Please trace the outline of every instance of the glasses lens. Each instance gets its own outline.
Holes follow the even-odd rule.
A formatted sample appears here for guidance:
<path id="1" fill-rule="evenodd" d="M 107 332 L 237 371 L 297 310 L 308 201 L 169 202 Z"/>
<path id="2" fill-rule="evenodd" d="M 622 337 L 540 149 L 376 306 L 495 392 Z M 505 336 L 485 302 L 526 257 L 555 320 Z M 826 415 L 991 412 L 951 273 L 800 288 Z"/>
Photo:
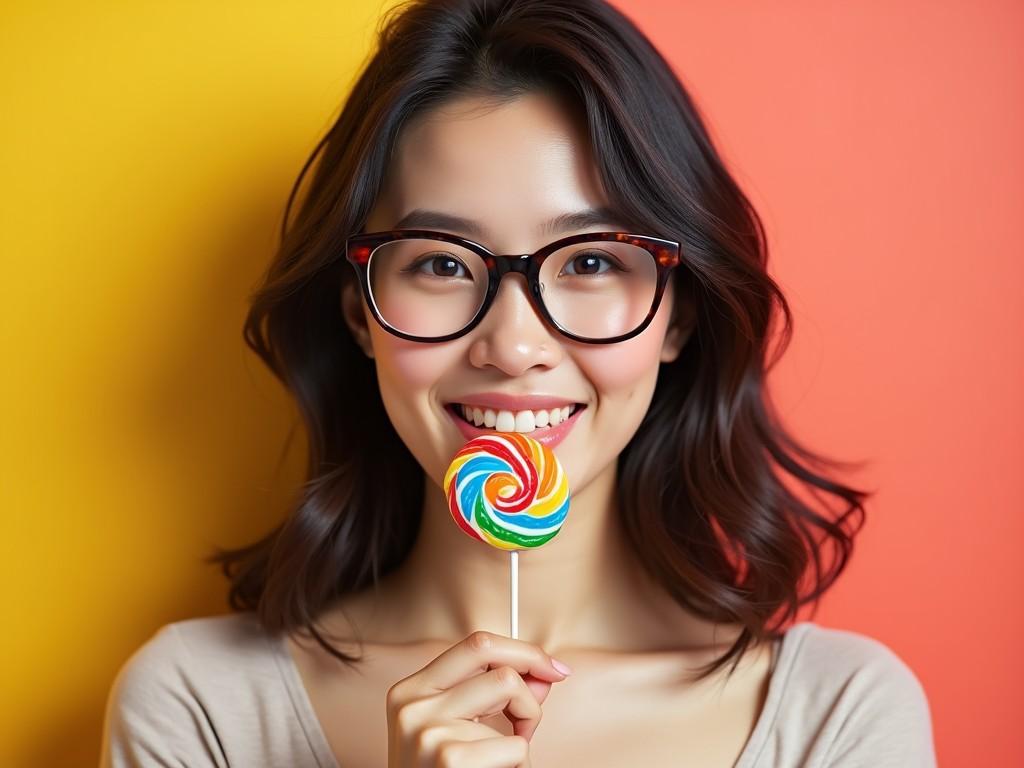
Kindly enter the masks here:
<path id="1" fill-rule="evenodd" d="M 486 265 L 479 255 L 463 247 L 440 240 L 407 238 L 392 241 L 375 248 L 368 261 L 368 280 L 372 299 L 382 319 L 393 328 L 410 335 L 425 337 L 437 337 L 457 332 L 467 325 L 481 307 L 487 292 L 488 276 Z"/>
<path id="2" fill-rule="evenodd" d="M 588 241 L 566 246 L 551 254 L 542 264 L 540 278 L 543 301 L 553 319 L 569 332 L 585 338 L 596 339 L 610 338 L 629 333 L 641 325 L 652 307 L 657 289 L 658 275 L 657 265 L 651 253 L 640 246 L 616 241 Z"/>

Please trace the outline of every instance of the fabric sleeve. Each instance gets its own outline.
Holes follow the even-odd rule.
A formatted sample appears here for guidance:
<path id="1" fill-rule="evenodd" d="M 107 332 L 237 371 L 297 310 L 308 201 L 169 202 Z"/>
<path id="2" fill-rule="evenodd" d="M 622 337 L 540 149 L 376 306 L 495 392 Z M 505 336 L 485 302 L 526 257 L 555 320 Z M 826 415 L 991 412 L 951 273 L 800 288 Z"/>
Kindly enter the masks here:
<path id="1" fill-rule="evenodd" d="M 936 762 L 930 706 L 922 684 L 910 667 L 888 647 L 872 641 L 875 651 L 872 660 L 847 681 L 840 698 L 839 707 L 845 709 L 824 765 L 833 768 L 936 768 Z"/>
<path id="2" fill-rule="evenodd" d="M 100 768 L 215 768 L 227 768 L 228 764 L 213 726 L 191 683 L 192 661 L 176 627 L 170 623 L 160 629 L 124 663 L 114 680 L 106 701 Z"/>

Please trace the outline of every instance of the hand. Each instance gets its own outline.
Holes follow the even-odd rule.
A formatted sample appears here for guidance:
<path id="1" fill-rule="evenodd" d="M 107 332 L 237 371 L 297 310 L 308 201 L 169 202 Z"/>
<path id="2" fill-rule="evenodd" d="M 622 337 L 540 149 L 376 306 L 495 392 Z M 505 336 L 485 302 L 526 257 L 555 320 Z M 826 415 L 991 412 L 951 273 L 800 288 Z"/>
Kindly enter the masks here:
<path id="1" fill-rule="evenodd" d="M 541 719 L 541 705 L 553 683 L 567 679 L 552 663 L 552 658 L 537 645 L 478 630 L 449 648 L 417 672 L 395 683 L 387 692 L 388 768 L 529 768 L 528 745 Z M 477 720 L 503 711 L 513 725 L 513 736 L 506 736 Z"/>

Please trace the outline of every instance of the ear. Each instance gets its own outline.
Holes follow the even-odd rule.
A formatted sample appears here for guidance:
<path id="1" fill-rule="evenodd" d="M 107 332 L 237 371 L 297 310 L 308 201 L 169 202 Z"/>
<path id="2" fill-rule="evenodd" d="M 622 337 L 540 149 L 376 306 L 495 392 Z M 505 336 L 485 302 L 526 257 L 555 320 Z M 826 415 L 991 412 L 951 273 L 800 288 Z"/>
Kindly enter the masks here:
<path id="1" fill-rule="evenodd" d="M 343 318 L 355 341 L 369 358 L 374 358 L 371 337 L 359 287 L 355 281 L 351 280 L 345 282 L 342 288 L 341 303 Z"/>
<path id="2" fill-rule="evenodd" d="M 696 315 L 693 303 L 685 300 L 676 302 L 673 307 L 672 317 L 665 335 L 660 356 L 660 362 L 665 363 L 674 362 L 692 334 L 696 324 Z"/>

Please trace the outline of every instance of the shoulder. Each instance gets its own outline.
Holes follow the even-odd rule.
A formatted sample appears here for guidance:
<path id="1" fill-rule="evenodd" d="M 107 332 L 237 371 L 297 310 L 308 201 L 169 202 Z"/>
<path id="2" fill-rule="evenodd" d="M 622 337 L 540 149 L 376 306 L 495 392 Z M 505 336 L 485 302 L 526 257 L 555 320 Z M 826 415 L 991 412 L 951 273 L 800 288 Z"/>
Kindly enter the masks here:
<path id="1" fill-rule="evenodd" d="M 246 667 L 265 665 L 272 660 L 271 645 L 253 613 L 238 613 L 210 617 L 194 618 L 165 624 L 154 632 L 123 664 L 115 680 L 118 688 L 128 694 L 140 693 L 155 685 L 170 688 L 192 682 L 199 683 L 213 679 L 243 675 Z"/>
<path id="2" fill-rule="evenodd" d="M 799 622 L 788 631 L 778 673 L 783 677 L 779 684 L 779 728 L 802 732 L 802 736 L 814 739 L 807 747 L 821 758 L 820 765 L 933 766 L 935 762 L 930 708 L 924 685 L 909 664 L 882 641 L 854 631 L 825 627 L 812 622 Z"/>
<path id="3" fill-rule="evenodd" d="M 230 659 L 236 664 L 241 660 L 257 661 L 268 659 L 271 649 L 270 639 L 254 612 L 248 611 L 214 616 L 185 619 L 165 625 L 157 631 L 150 642 L 157 650 L 170 645 L 197 663 L 208 664 Z"/>
<path id="4" fill-rule="evenodd" d="M 800 662 L 793 671 L 803 676 L 820 677 L 816 682 L 830 682 L 834 685 L 851 683 L 881 685 L 888 689 L 902 690 L 911 696 L 924 698 L 924 687 L 911 667 L 891 648 L 880 640 L 854 631 L 827 627 L 811 622 L 801 622 L 791 628 L 796 646 L 795 653 Z"/>
<path id="5" fill-rule="evenodd" d="M 281 702 L 288 702 L 271 642 L 252 612 L 177 621 L 161 626 L 122 664 L 112 683 L 106 702 L 102 766 L 132 766 L 146 763 L 146 759 L 176 759 L 192 766 L 222 765 L 234 731 L 246 721 L 256 722 L 277 706 L 278 722 L 287 722 Z"/>

